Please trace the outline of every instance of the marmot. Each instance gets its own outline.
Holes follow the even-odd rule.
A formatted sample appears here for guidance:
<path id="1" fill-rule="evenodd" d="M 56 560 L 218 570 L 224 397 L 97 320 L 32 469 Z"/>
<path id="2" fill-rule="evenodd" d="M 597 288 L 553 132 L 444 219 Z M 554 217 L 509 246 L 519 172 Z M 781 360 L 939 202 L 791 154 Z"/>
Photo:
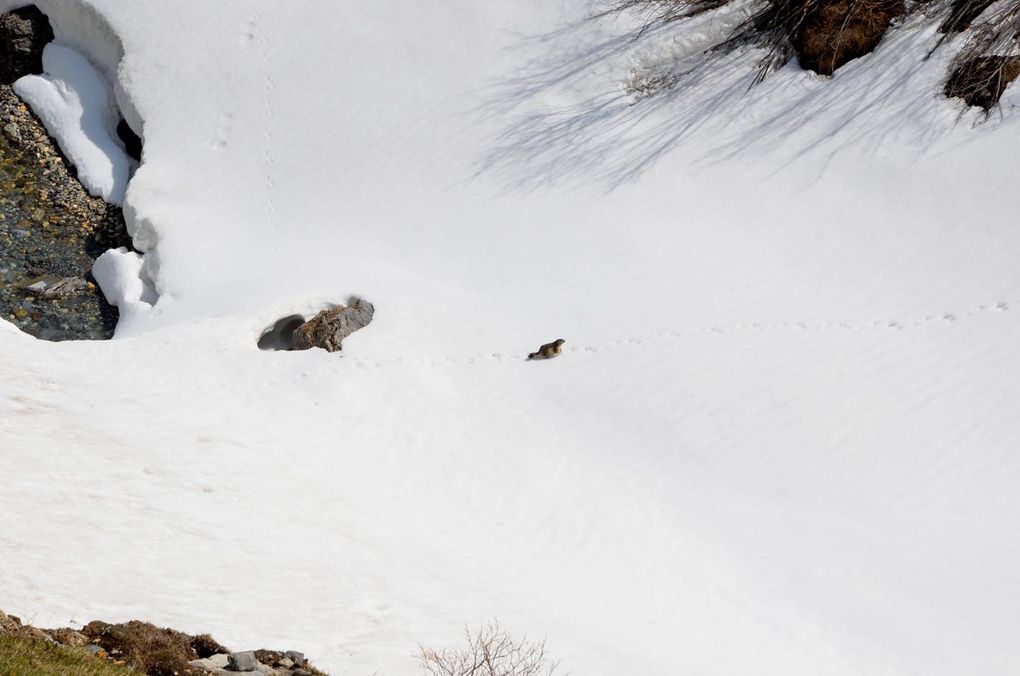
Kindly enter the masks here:
<path id="1" fill-rule="evenodd" d="M 538 351 L 528 355 L 528 359 L 547 359 L 555 357 L 561 354 L 562 350 L 562 346 L 566 341 L 563 339 L 558 339 L 555 341 L 541 346 Z"/>

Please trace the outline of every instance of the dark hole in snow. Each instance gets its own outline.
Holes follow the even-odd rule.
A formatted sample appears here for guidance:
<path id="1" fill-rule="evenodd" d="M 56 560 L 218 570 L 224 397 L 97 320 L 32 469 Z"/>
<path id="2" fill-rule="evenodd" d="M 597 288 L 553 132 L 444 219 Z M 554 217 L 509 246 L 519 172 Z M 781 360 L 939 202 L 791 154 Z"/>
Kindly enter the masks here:
<path id="1" fill-rule="evenodd" d="M 292 315 L 279 320 L 261 334 L 257 346 L 262 350 L 289 350 L 293 348 L 294 333 L 296 329 L 306 322 L 302 315 Z"/>
<path id="2" fill-rule="evenodd" d="M 121 119 L 117 125 L 116 132 L 123 145 L 128 156 L 137 161 L 141 162 L 142 150 L 142 139 L 135 133 L 124 119 Z"/>

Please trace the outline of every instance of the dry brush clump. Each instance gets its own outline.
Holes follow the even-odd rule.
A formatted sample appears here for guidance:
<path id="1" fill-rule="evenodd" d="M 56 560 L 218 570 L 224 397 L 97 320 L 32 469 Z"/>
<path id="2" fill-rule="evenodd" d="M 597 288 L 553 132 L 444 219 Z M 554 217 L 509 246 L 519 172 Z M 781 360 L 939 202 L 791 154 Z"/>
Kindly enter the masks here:
<path id="1" fill-rule="evenodd" d="M 997 104 L 1006 87 L 1020 75 L 1020 3 L 1016 0 L 990 8 L 986 4 L 978 14 L 979 19 L 970 18 L 968 23 L 969 33 L 965 46 L 952 62 L 944 90 L 947 96 L 961 98 L 970 105 L 990 110 Z M 962 5 L 959 23 L 968 20 L 969 14 L 964 10 L 971 5 Z M 984 4 L 984 0 L 970 10 L 971 14 Z"/>
<path id="2" fill-rule="evenodd" d="M 828 75 L 849 61 L 871 52 L 879 43 L 893 21 L 907 13 L 906 0 L 768 0 L 757 5 L 729 35 L 710 48 L 710 52 L 723 53 L 739 46 L 752 45 L 765 49 L 765 55 L 758 67 L 757 83 L 795 56 L 803 68 Z M 656 29 L 697 17 L 728 5 L 735 4 L 741 0 L 617 0 L 597 14 L 597 18 L 628 13 L 637 15 L 641 24 L 634 36 L 636 41 Z"/>
<path id="3" fill-rule="evenodd" d="M 549 660 L 546 654 L 545 641 L 530 642 L 526 639 L 515 640 L 497 623 L 492 623 L 473 633 L 470 629 L 466 630 L 466 643 L 460 647 L 437 650 L 420 646 L 419 664 L 426 676 L 550 676 L 556 668 L 556 663 Z"/>
<path id="4" fill-rule="evenodd" d="M 113 658 L 122 660 L 127 664 L 151 676 L 167 676 L 189 673 L 189 661 L 229 651 L 207 635 L 192 636 L 167 628 L 161 628 L 146 622 L 135 621 L 119 624 L 114 624 L 93 620 L 80 631 L 83 635 L 101 647 Z"/>
<path id="5" fill-rule="evenodd" d="M 699 67 L 707 68 L 712 56 L 727 53 L 740 46 L 758 47 L 764 51 L 752 84 L 760 83 L 770 73 L 795 59 L 802 68 L 828 76 L 850 61 L 873 52 L 895 22 L 915 12 L 921 12 L 939 22 L 943 37 L 935 48 L 965 34 L 966 44 L 949 69 L 944 90 L 947 96 L 961 98 L 968 103 L 988 110 L 995 106 L 1006 86 L 1020 74 L 1020 0 L 896 0 L 764 0 L 751 4 L 746 16 L 732 31 L 706 49 L 706 57 Z M 637 17 L 639 26 L 632 35 L 635 43 L 670 25 L 682 23 L 723 8 L 744 5 L 745 0 L 608 0 L 603 9 L 595 14 L 596 19 L 627 14 Z M 657 72 L 652 89 L 664 90 L 679 85 L 684 79 Z M 643 94 L 647 94 L 648 84 L 643 82 Z"/>

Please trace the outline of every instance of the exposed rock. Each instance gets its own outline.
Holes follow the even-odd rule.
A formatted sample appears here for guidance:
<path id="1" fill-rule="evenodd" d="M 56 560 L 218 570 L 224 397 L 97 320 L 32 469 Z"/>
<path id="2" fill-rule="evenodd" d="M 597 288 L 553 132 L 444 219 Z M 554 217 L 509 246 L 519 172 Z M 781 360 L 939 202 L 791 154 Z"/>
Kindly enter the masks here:
<path id="1" fill-rule="evenodd" d="M 225 672 L 229 662 L 229 654 L 216 654 L 206 658 L 190 661 L 189 666 L 199 673 L 210 673 Z"/>
<path id="2" fill-rule="evenodd" d="M 53 31 L 46 16 L 34 6 L 28 6 L 0 16 L 0 83 L 10 84 L 24 75 L 42 73 L 42 55 L 43 47 L 54 39 Z"/>
<path id="3" fill-rule="evenodd" d="M 20 627 L 20 619 L 13 616 L 9 616 L 2 611 L 0 611 L 0 631 L 7 633 L 10 633 Z"/>
<path id="4" fill-rule="evenodd" d="M 372 320 L 374 313 L 374 305 L 360 298 L 351 298 L 347 307 L 340 306 L 320 312 L 312 319 L 296 329 L 293 336 L 293 350 L 303 350 L 318 346 L 330 352 L 341 351 L 342 341 L 352 333 L 368 325 Z"/>
<path id="5" fill-rule="evenodd" d="M 58 643 L 73 647 L 83 647 L 88 644 L 89 639 L 79 632 L 69 628 L 61 628 L 63 629 L 43 630 Z"/>
<path id="6" fill-rule="evenodd" d="M 254 651 L 245 651 L 243 652 L 232 653 L 229 657 L 227 668 L 230 670 L 240 672 L 250 672 L 255 670 L 258 665 L 258 661 Z"/>
<path id="7" fill-rule="evenodd" d="M 51 275 L 45 275 L 30 280 L 23 285 L 25 289 L 43 298 L 52 298 L 65 297 L 87 288 L 88 284 L 87 280 L 79 277 L 65 277 L 61 278 Z"/>
<path id="8" fill-rule="evenodd" d="M 22 624 L 21 620 L 16 616 L 9 616 L 0 612 L 0 633 L 3 633 L 23 638 L 46 641 L 51 643 L 55 642 L 50 636 L 41 630 L 31 626 Z"/>

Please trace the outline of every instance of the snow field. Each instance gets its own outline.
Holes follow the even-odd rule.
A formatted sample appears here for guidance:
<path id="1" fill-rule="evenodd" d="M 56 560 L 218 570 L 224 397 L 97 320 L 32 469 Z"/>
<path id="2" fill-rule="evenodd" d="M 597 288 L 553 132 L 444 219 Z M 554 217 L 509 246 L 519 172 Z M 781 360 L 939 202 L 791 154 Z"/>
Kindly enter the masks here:
<path id="1" fill-rule="evenodd" d="M 970 114 L 935 96 L 941 55 L 921 67 L 883 48 L 824 82 L 790 68 L 743 99 L 738 67 L 678 98 L 631 106 L 615 100 L 635 60 L 626 52 L 595 62 L 508 111 L 493 103 L 536 82 L 535 68 L 582 51 L 596 28 L 566 29 L 585 9 L 573 3 L 474 4 L 264 2 L 143 4 L 108 0 L 81 4 L 110 24 L 125 47 L 120 66 L 94 56 L 109 48 L 78 43 L 144 121 L 146 158 L 129 185 L 124 208 L 160 299 L 123 317 L 116 340 L 103 344 L 43 344 L 7 328 L 0 332 L 0 513 L 19 515 L 0 522 L 0 593 L 5 609 L 42 624 L 138 618 L 212 634 L 231 647 L 285 645 L 342 674 L 414 674 L 414 646 L 455 644 L 464 627 L 498 617 L 512 633 L 547 638 L 550 653 L 574 674 L 1010 674 L 1020 667 L 1016 525 L 1017 359 L 1017 204 L 1010 168 L 1017 149 L 1014 111 L 973 129 Z M 344 354 L 259 352 L 255 340 L 276 319 L 354 294 L 375 303 L 375 320 L 345 341 Z M 500 144 L 546 126 L 550 112 L 577 125 L 565 136 L 533 135 L 541 154 L 511 153 L 477 176 Z M 557 336 L 568 340 L 558 360 L 527 364 L 524 355 Z M 920 54 L 931 34 L 909 26 L 889 41 Z M 614 185 L 627 160 L 648 166 L 633 182 Z M 614 100 L 601 117 L 588 104 L 603 97 Z M 687 129 L 686 111 L 713 110 Z"/>

